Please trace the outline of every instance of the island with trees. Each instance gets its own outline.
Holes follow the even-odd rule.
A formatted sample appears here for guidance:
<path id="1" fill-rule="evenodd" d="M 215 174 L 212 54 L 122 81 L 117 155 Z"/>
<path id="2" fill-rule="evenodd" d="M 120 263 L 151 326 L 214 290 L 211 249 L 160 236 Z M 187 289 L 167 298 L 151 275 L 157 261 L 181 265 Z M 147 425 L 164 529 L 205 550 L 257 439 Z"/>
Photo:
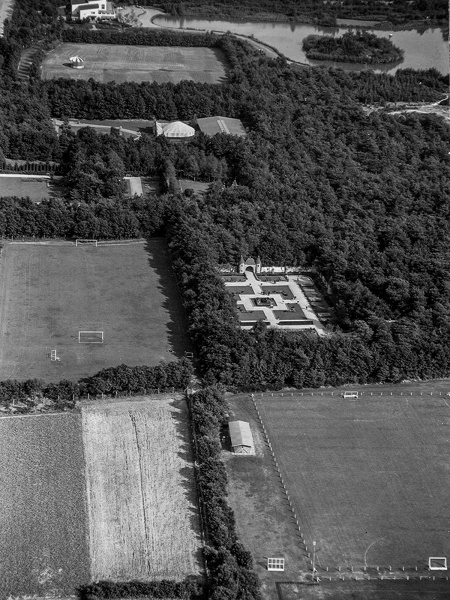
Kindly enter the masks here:
<path id="1" fill-rule="evenodd" d="M 310 35 L 303 40 L 303 48 L 308 59 L 341 62 L 350 62 L 366 64 L 382 64 L 398 62 L 402 60 L 404 55 L 404 51 L 393 44 L 389 39 L 380 37 L 366 31 L 349 31 L 341 37 Z"/>

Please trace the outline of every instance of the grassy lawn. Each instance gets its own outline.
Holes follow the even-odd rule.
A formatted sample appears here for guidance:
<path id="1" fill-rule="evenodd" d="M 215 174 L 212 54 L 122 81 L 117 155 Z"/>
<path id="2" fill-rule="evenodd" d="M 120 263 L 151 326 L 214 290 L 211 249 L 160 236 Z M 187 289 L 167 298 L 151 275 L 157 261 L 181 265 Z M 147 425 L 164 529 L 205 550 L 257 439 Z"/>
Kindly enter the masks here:
<path id="1" fill-rule="evenodd" d="M 130 46 L 98 44 L 63 43 L 48 54 L 43 63 L 42 70 L 42 79 L 66 78 L 87 80 L 91 77 L 100 82 L 150 82 L 163 83 L 168 82 L 177 83 L 183 80 L 206 83 L 218 83 L 224 81 L 226 76 L 226 60 L 224 54 L 216 49 L 205 48 Z M 70 66 L 69 57 L 79 54 L 84 60 L 84 68 L 80 70 L 74 69 Z"/>
<path id="2" fill-rule="evenodd" d="M 0 418 L 0 467 L 1 471 L 0 500 L 1 509 L 0 545 L 1 561 L 0 594 L 2 598 L 23 596 L 54 597 L 72 595 L 78 586 L 89 582 L 89 559 L 85 508 L 84 475 L 84 462 L 81 431 L 81 416 L 77 414 L 61 414 L 57 415 Z"/>
<path id="3" fill-rule="evenodd" d="M 448 465 L 450 413 L 450 401 L 435 388 L 441 384 L 431 384 L 428 389 L 420 386 L 384 387 L 365 388 L 364 395 L 357 400 L 344 399 L 338 393 L 329 391 L 294 396 L 266 395 L 258 398 L 259 407 L 282 472 L 305 531 L 305 539 L 317 542 L 317 559 L 319 569 L 353 566 L 357 571 L 366 566 L 399 569 L 404 565 L 424 569 L 429 556 L 447 556 L 450 552 L 450 515 L 446 509 L 450 486 Z"/>
<path id="4" fill-rule="evenodd" d="M 298 580 L 300 573 L 307 570 L 307 564 L 293 516 L 288 505 L 271 457 L 255 417 L 256 413 L 250 400 L 246 398 L 230 396 L 227 400 L 231 409 L 230 419 L 249 421 L 255 444 L 256 456 L 234 455 L 226 450 L 223 454 L 229 479 L 229 503 L 235 513 L 239 538 L 252 554 L 256 571 L 261 581 L 264 599 L 272 600 L 276 597 L 275 582 Z M 286 569 L 284 573 L 268 572 L 266 568 L 268 557 L 285 557 Z"/>
<path id="5" fill-rule="evenodd" d="M 373 579 L 369 581 L 321 581 L 320 585 L 282 584 L 278 586 L 278 600 L 443 600 L 449 598 L 449 584 L 448 580 L 434 581 L 424 580 L 420 581 L 388 580 Z"/>
<path id="6" fill-rule="evenodd" d="M 16 196 L 19 197 L 29 197 L 33 202 L 37 202 L 51 198 L 62 197 L 66 190 L 56 182 L 45 179 L 40 179 L 37 174 L 35 178 L 25 178 L 20 176 L 16 177 L 0 177 L 0 197 Z"/>
<path id="7" fill-rule="evenodd" d="M 148 242 L 125 245 L 90 246 L 30 244 L 7 244 L 3 249 L 0 261 L 1 277 L 0 378 L 24 379 L 37 377 L 49 381 L 56 381 L 65 378 L 75 379 L 93 374 L 103 368 L 121 364 L 154 366 L 183 356 L 185 350 L 191 350 L 185 330 L 184 317 L 176 284 L 171 275 L 169 260 L 163 240 L 152 240 Z M 79 344 L 78 332 L 83 330 L 104 331 L 104 344 Z M 51 362 L 48 356 L 52 349 L 56 349 L 61 362 Z"/>

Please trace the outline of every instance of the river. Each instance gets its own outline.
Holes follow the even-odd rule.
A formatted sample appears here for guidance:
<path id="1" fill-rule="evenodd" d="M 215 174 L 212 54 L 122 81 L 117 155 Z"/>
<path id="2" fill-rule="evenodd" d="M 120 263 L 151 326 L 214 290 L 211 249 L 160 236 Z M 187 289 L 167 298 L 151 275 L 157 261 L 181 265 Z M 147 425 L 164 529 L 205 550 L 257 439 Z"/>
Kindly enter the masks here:
<path id="1" fill-rule="evenodd" d="M 162 15 L 154 18 L 154 24 L 165 27 L 200 29 L 200 30 L 230 32 L 247 36 L 253 35 L 256 39 L 277 49 L 287 58 L 291 60 L 315 66 L 319 65 L 336 66 L 351 70 L 361 70 L 361 68 L 371 68 L 376 71 L 393 73 L 400 68 L 427 69 L 433 67 L 446 75 L 449 71 L 449 54 L 448 43 L 441 28 L 432 28 L 419 31 L 414 29 L 397 31 L 367 29 L 380 37 L 388 37 L 392 33 L 391 40 L 395 45 L 404 50 L 404 60 L 390 65 L 368 66 L 355 63 L 336 63 L 325 61 L 314 61 L 307 59 L 302 49 L 302 41 L 307 36 L 313 34 L 342 36 L 350 27 L 324 27 L 295 23 L 265 22 L 257 22 L 232 20 L 180 19 Z"/>

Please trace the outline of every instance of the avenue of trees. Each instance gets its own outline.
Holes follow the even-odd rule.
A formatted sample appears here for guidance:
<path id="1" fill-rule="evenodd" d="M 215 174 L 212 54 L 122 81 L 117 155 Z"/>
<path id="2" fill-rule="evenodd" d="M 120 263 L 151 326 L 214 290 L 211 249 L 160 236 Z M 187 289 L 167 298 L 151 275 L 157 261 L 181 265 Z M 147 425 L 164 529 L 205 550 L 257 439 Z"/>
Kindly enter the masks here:
<path id="1" fill-rule="evenodd" d="M 349 31 L 341 37 L 310 35 L 303 40 L 303 48 L 308 58 L 316 60 L 324 60 L 342 62 L 353 62 L 365 64 L 380 64 L 396 62 L 403 59 L 404 51 L 394 45 L 390 40 L 365 31 Z"/>

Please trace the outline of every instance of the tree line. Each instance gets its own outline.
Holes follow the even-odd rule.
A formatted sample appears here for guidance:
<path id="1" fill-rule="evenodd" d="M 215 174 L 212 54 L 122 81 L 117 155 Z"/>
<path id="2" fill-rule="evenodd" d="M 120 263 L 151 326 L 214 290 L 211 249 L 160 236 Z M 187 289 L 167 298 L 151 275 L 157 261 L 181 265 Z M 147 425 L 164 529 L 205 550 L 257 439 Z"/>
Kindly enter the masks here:
<path id="1" fill-rule="evenodd" d="M 404 51 L 397 47 L 388 39 L 379 37 L 366 31 L 350 31 L 338 38 L 331 36 L 309 35 L 303 41 L 302 45 L 306 55 L 309 59 L 345 62 L 353 62 L 365 64 L 383 64 L 401 61 L 404 55 Z"/>
<path id="2" fill-rule="evenodd" d="M 58 382 L 46 382 L 40 379 L 16 380 L 6 380 L 0 381 L 0 404 L 8 410 L 16 403 L 20 403 L 19 413 L 34 411 L 36 405 L 49 400 L 51 409 L 61 410 L 74 408 L 79 400 L 104 396 L 109 397 L 173 391 L 183 391 L 188 387 L 193 371 L 192 363 L 187 358 L 154 367 L 142 366 L 130 367 L 124 364 L 104 369 L 89 377 L 83 378 L 77 381 L 65 380 Z"/>

